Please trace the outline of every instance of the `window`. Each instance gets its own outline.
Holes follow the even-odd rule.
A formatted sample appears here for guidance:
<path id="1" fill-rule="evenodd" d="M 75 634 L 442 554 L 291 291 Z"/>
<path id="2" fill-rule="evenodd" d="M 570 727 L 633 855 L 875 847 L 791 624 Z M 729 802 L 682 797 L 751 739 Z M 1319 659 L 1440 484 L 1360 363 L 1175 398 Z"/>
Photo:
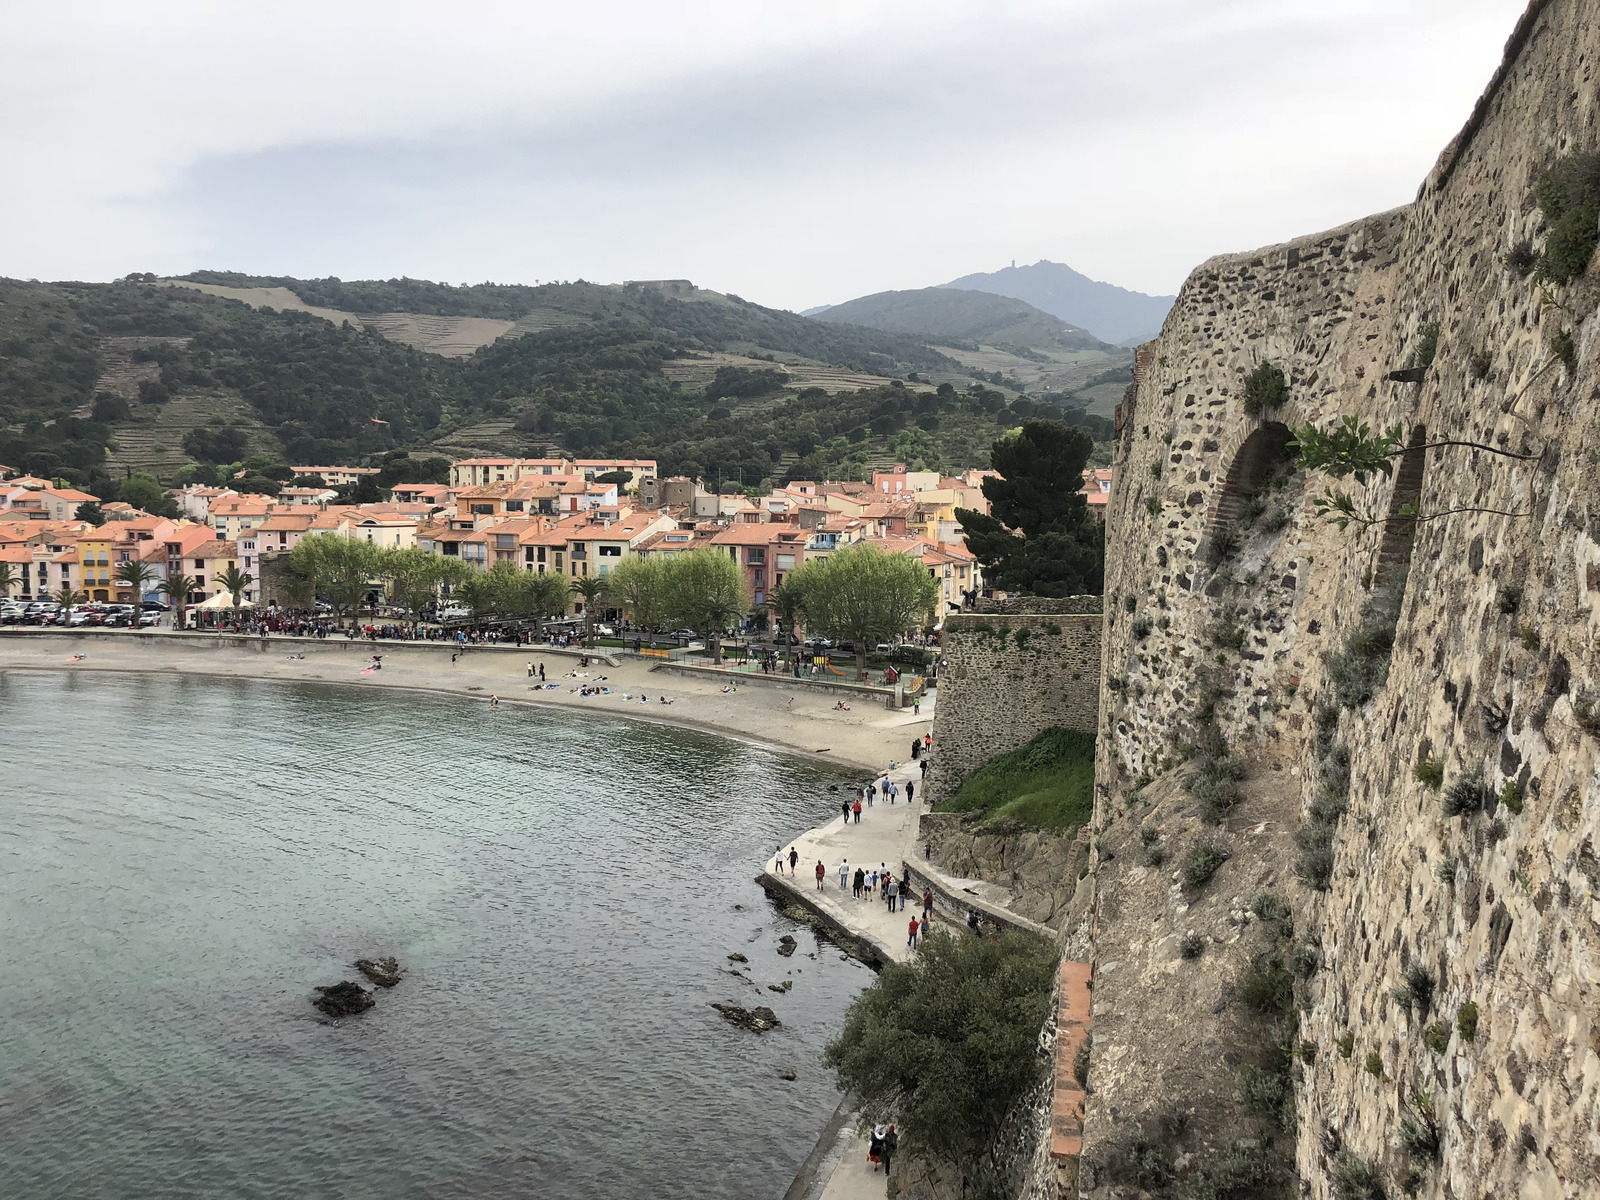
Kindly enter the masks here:
<path id="1" fill-rule="evenodd" d="M 511 534 L 500 534 L 496 535 L 496 548 L 502 550 L 509 550 L 514 549 L 515 541 L 515 535 Z"/>
<path id="2" fill-rule="evenodd" d="M 780 570 L 790 570 L 794 568 L 795 564 L 795 556 L 791 554 L 778 554 L 776 566 Z"/>
<path id="3" fill-rule="evenodd" d="M 495 511 L 494 504 L 471 504 L 468 509 L 472 514 L 479 515 L 493 515 Z"/>
<path id="4" fill-rule="evenodd" d="M 558 550 L 554 552 L 554 566 L 558 572 L 562 569 L 563 552 Z"/>
<path id="5" fill-rule="evenodd" d="M 507 500 L 504 504 L 505 511 L 510 512 L 524 512 L 524 501 L 520 500 Z"/>
<path id="6" fill-rule="evenodd" d="M 537 562 L 542 563 L 546 562 L 546 547 L 541 546 L 537 548 Z"/>
<path id="7" fill-rule="evenodd" d="M 601 545 L 598 550 L 598 554 L 603 557 L 620 557 L 622 553 L 622 546 L 614 545 Z"/>
<path id="8" fill-rule="evenodd" d="M 205 560 L 198 558 L 194 560 L 194 564 L 197 569 L 203 569 L 205 564 Z"/>
<path id="9" fill-rule="evenodd" d="M 765 547 L 752 547 L 747 549 L 747 553 L 746 560 L 748 564 L 755 565 L 764 565 L 766 560 Z"/>

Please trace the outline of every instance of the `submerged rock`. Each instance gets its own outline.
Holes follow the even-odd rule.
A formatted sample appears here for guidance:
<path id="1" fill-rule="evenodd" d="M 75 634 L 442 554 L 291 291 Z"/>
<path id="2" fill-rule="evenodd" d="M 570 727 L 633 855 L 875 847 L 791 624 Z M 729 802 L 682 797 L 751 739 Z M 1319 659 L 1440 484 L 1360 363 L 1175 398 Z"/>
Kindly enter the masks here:
<path id="1" fill-rule="evenodd" d="M 797 949 L 797 940 L 791 935 L 785 934 L 779 940 L 778 954 L 785 957 L 793 955 Z"/>
<path id="2" fill-rule="evenodd" d="M 312 1003 L 326 1015 L 336 1018 L 360 1013 L 373 1006 L 375 1002 L 371 993 L 352 981 L 343 981 L 334 985 L 314 987 L 319 996 Z"/>
<path id="3" fill-rule="evenodd" d="M 786 993 L 791 990 L 793 984 L 792 980 L 785 980 L 780 984 L 771 984 L 767 985 L 769 991 L 780 993 Z"/>
<path id="4" fill-rule="evenodd" d="M 761 1006 L 748 1010 L 736 1005 L 714 1003 L 710 1005 L 732 1024 L 760 1033 L 780 1026 L 781 1022 L 771 1008 Z"/>
<path id="5" fill-rule="evenodd" d="M 741 963 L 748 963 L 747 957 L 741 953 L 736 952 L 726 955 L 729 961 Z"/>
<path id="6" fill-rule="evenodd" d="M 797 1077 L 796 1073 L 792 1070 L 785 1070 L 779 1073 L 779 1078 L 786 1081 L 795 1081 Z"/>
<path id="7" fill-rule="evenodd" d="M 389 957 L 376 960 L 363 959 L 357 960 L 354 964 L 370 982 L 378 986 L 388 988 L 397 985 L 401 978 L 400 966 L 395 958 Z"/>

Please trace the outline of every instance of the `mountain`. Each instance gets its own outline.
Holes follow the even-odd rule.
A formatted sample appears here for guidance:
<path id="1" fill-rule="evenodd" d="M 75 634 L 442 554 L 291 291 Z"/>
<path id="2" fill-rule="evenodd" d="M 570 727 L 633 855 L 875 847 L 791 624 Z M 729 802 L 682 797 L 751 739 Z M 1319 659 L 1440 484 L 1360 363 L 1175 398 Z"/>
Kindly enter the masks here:
<path id="1" fill-rule="evenodd" d="M 1151 296 L 1090 279 L 1064 264 L 1042 260 L 1030 266 L 1005 268 L 995 272 L 970 274 L 940 286 L 945 289 L 978 291 L 1018 299 L 1109 342 L 1123 346 L 1132 346 L 1156 336 L 1176 296 Z"/>
<path id="2" fill-rule="evenodd" d="M 845 323 L 893 332 L 926 334 L 937 342 L 975 350 L 984 345 L 1014 352 L 1019 348 L 1047 353 L 1115 349 L 1083 330 L 1021 300 L 983 290 L 957 290 L 942 288 L 926 288 L 917 290 L 887 291 L 851 300 L 815 313 L 816 319 L 829 323 Z"/>
<path id="3" fill-rule="evenodd" d="M 137 470 L 168 480 L 196 461 L 219 464 L 258 457 L 260 471 L 309 462 L 380 462 L 403 451 L 426 455 L 571 453 L 659 459 L 662 471 L 756 481 L 784 477 L 835 477 L 897 460 L 950 470 L 985 464 L 992 440 L 1039 406 L 973 382 L 979 371 L 931 347 L 924 336 L 809 319 L 675 280 L 609 285 L 585 283 L 457 288 L 415 280 L 341 282 L 207 272 L 176 281 L 141 274 L 111 283 L 39 283 L 0 279 L 0 462 L 115 499 L 118 477 Z M 1001 381 L 991 359 L 952 351 L 984 363 L 983 380 Z"/>

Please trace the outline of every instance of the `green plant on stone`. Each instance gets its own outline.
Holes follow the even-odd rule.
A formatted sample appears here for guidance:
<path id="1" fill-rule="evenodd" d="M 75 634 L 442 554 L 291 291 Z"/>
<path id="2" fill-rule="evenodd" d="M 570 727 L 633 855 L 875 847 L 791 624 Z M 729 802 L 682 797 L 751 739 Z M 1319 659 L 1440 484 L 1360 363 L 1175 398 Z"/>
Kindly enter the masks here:
<path id="1" fill-rule="evenodd" d="M 1408 1013 L 1426 1014 L 1431 1004 L 1435 983 L 1432 975 L 1421 963 L 1413 961 L 1406 969 L 1404 983 L 1391 989 L 1390 996 L 1397 1006 Z"/>
<path id="2" fill-rule="evenodd" d="M 1157 460 L 1150 464 L 1150 474 L 1153 479 L 1159 480 L 1161 478 L 1163 469 L 1161 461 Z"/>
<path id="3" fill-rule="evenodd" d="M 1520 641 L 1524 649 L 1530 652 L 1536 652 L 1541 647 L 1541 637 L 1537 629 L 1531 626 L 1523 626 L 1519 633 Z"/>
<path id="4" fill-rule="evenodd" d="M 1492 353 L 1487 349 L 1472 352 L 1468 360 L 1469 374 L 1475 381 L 1481 381 L 1487 378 L 1492 368 L 1493 360 Z"/>
<path id="5" fill-rule="evenodd" d="M 1556 161 L 1541 176 L 1534 188 L 1534 197 L 1543 214 L 1546 232 L 1544 252 L 1539 256 L 1534 272 L 1536 280 L 1562 286 L 1586 272 L 1600 236 L 1600 155 L 1593 152 L 1574 152 Z"/>
<path id="6" fill-rule="evenodd" d="M 1336 1045 L 1340 1056 L 1345 1059 L 1350 1059 L 1353 1053 L 1355 1038 L 1354 1032 L 1346 1029 L 1337 1040 Z"/>
<path id="7" fill-rule="evenodd" d="M 1600 690 L 1584 688 L 1578 691 L 1572 700 L 1572 706 L 1574 721 L 1580 730 L 1591 736 L 1600 736 Z"/>
<path id="8" fill-rule="evenodd" d="M 1199 842 L 1191 848 L 1181 867 L 1181 876 L 1184 886 L 1192 892 L 1207 884 L 1230 856 L 1228 850 L 1219 842 L 1207 839 Z"/>
<path id="9" fill-rule="evenodd" d="M 1456 1021 L 1457 1029 L 1463 1041 L 1470 1042 L 1475 1039 L 1479 1018 L 1478 1006 L 1472 1001 L 1467 1001 L 1458 1011 Z"/>
<path id="10" fill-rule="evenodd" d="M 1292 910 L 1283 900 L 1271 891 L 1262 891 L 1253 898 L 1250 908 L 1251 912 L 1269 926 L 1277 936 L 1285 940 L 1292 940 L 1294 931 L 1294 922 Z"/>
<path id="11" fill-rule="evenodd" d="M 1091 1053 L 1089 1044 L 1086 1040 L 1078 1046 L 1074 1054 L 1073 1075 L 1075 1080 L 1082 1087 L 1086 1087 L 1089 1073 Z"/>
<path id="12" fill-rule="evenodd" d="M 1321 946 L 1316 940 L 1299 943 L 1292 952 L 1290 962 L 1294 975 L 1300 980 L 1309 980 L 1321 966 L 1322 958 Z"/>
<path id="13" fill-rule="evenodd" d="M 1436 1054 L 1442 1055 L 1447 1052 L 1450 1035 L 1450 1026 L 1446 1021 L 1437 1020 L 1429 1024 L 1425 1032 L 1425 1041 L 1429 1048 Z"/>
<path id="14" fill-rule="evenodd" d="M 1259 1014 L 1286 1014 L 1292 1011 L 1294 978 L 1284 967 L 1281 957 L 1275 952 L 1263 950 L 1252 956 L 1251 962 L 1236 984 L 1236 994 L 1246 1007 Z"/>
<path id="15" fill-rule="evenodd" d="M 1521 815 L 1524 806 L 1522 789 L 1515 780 L 1508 779 L 1504 782 L 1499 797 L 1499 804 L 1515 815 Z"/>
<path id="16" fill-rule="evenodd" d="M 1407 358 L 1406 367 L 1425 369 L 1431 366 L 1436 357 L 1441 327 L 1437 321 L 1428 321 L 1419 325 L 1416 340 Z"/>
<path id="17" fill-rule="evenodd" d="M 1123 606 L 1128 613 L 1132 613 L 1136 611 L 1138 603 L 1137 596 L 1130 594 L 1123 598 Z"/>
<path id="18" fill-rule="evenodd" d="M 1283 371 L 1273 363 L 1261 362 L 1244 378 L 1243 409 L 1247 415 L 1256 416 L 1282 406 L 1288 400 L 1288 383 Z"/>
<path id="19" fill-rule="evenodd" d="M 1245 645 L 1247 640 L 1247 632 L 1241 619 L 1242 615 L 1236 606 L 1230 603 L 1220 607 L 1214 620 L 1208 628 L 1208 635 L 1214 647 L 1224 650 L 1240 651 Z"/>
<path id="20" fill-rule="evenodd" d="M 1497 597 L 1497 606 L 1499 611 L 1504 614 L 1512 614 L 1516 612 L 1520 605 L 1524 591 L 1520 586 L 1508 585 L 1499 590 Z"/>
<path id="21" fill-rule="evenodd" d="M 1241 1105 L 1246 1111 L 1270 1121 L 1282 1129 L 1289 1130 L 1295 1126 L 1293 1082 L 1285 1073 L 1245 1065 L 1236 1076 L 1236 1084 L 1239 1090 Z"/>
<path id="22" fill-rule="evenodd" d="M 1403 1149 L 1412 1160 L 1419 1163 L 1431 1163 L 1436 1160 L 1439 1149 L 1439 1131 L 1430 1114 L 1425 1109 L 1416 1116 L 1405 1114 L 1401 1118 L 1399 1137 Z"/>
<path id="23" fill-rule="evenodd" d="M 1445 793 L 1443 803 L 1443 810 L 1445 818 L 1452 818 L 1482 812 L 1486 806 L 1486 802 L 1490 794 L 1480 779 L 1469 777 L 1462 777 L 1457 779 Z"/>
<path id="24" fill-rule="evenodd" d="M 1198 958 L 1203 954 L 1205 947 L 1205 939 L 1199 935 L 1191 932 L 1183 936 L 1180 942 L 1180 954 L 1183 959 L 1190 960 Z"/>
<path id="25" fill-rule="evenodd" d="M 1200 556 L 1202 562 L 1211 567 L 1218 566 L 1234 554 L 1240 544 L 1239 534 L 1233 523 L 1224 521 L 1216 526 L 1201 547 Z"/>
<path id="26" fill-rule="evenodd" d="M 1416 763 L 1414 770 L 1414 775 L 1416 779 L 1431 790 L 1438 791 L 1442 787 L 1444 775 L 1444 764 L 1436 759 L 1426 758 Z"/>
<path id="27" fill-rule="evenodd" d="M 1510 248 L 1502 260 L 1503 264 L 1520 278 L 1526 278 L 1536 268 L 1539 256 L 1534 252 L 1531 240 L 1524 238 Z"/>
<path id="28" fill-rule="evenodd" d="M 1440 860 L 1435 869 L 1436 878 L 1444 885 L 1451 886 L 1456 882 L 1459 867 L 1458 860 L 1453 857 L 1445 857 Z"/>
<path id="29" fill-rule="evenodd" d="M 1347 1151 L 1341 1151 L 1334 1160 L 1331 1172 L 1332 1193 L 1337 1200 L 1388 1200 L 1379 1165 Z"/>
<path id="30" fill-rule="evenodd" d="M 1577 366 L 1577 345 L 1571 330 L 1562 328 L 1555 331 L 1549 337 L 1549 342 L 1552 353 L 1564 364 L 1569 374 L 1575 374 Z"/>
<path id="31" fill-rule="evenodd" d="M 1368 1051 L 1365 1062 L 1365 1069 L 1368 1074 L 1380 1079 L 1385 1078 L 1385 1072 L 1381 1055 L 1377 1050 Z"/>

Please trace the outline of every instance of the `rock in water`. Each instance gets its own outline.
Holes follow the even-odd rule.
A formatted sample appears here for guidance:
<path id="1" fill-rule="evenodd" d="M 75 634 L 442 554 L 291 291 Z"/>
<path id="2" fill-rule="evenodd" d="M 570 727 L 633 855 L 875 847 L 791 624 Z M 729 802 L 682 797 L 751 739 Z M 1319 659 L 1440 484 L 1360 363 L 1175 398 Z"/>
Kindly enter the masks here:
<path id="1" fill-rule="evenodd" d="M 762 1006 L 747 1010 L 739 1006 L 713 1003 L 710 1005 L 715 1009 L 728 1021 L 736 1026 L 760 1033 L 773 1028 L 779 1027 L 781 1023 L 775 1013 L 769 1008 Z"/>
<path id="2" fill-rule="evenodd" d="M 793 955 L 797 948 L 797 943 L 795 938 L 791 935 L 784 934 L 779 940 L 780 943 L 777 952 L 782 956 L 787 957 Z"/>
<path id="3" fill-rule="evenodd" d="M 792 989 L 792 980 L 785 980 L 780 984 L 773 984 L 767 985 L 769 991 L 780 993 L 786 993 Z"/>
<path id="4" fill-rule="evenodd" d="M 736 952 L 726 955 L 729 961 L 741 963 L 748 963 L 747 957 L 741 953 Z"/>
<path id="5" fill-rule="evenodd" d="M 389 957 L 376 960 L 360 959 L 354 964 L 371 983 L 386 988 L 395 986 L 401 980 L 400 967 L 395 958 Z"/>
<path id="6" fill-rule="evenodd" d="M 327 1015 L 336 1018 L 360 1013 L 373 1006 L 375 1002 L 371 993 L 352 981 L 343 981 L 334 985 L 313 988 L 320 995 L 312 1003 Z"/>

